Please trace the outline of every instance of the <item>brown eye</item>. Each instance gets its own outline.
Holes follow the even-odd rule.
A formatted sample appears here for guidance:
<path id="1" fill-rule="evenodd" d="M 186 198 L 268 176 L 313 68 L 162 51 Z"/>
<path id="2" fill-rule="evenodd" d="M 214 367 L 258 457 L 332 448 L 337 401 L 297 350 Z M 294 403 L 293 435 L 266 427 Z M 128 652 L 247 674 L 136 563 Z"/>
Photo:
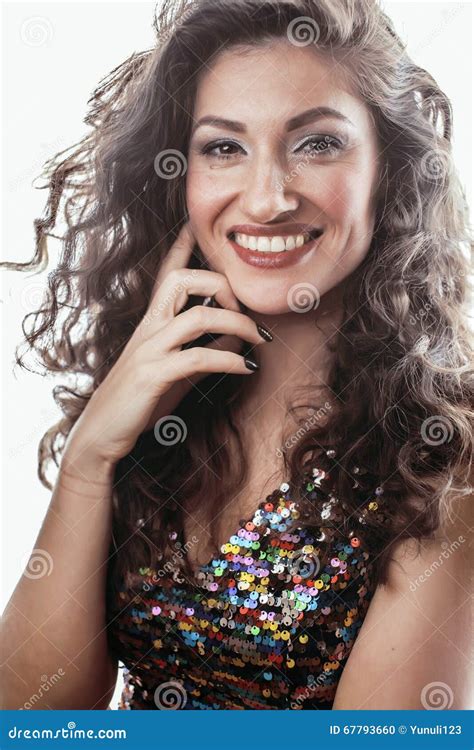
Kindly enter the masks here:
<path id="1" fill-rule="evenodd" d="M 304 150 L 308 146 L 315 144 L 316 145 L 310 149 L 311 156 L 317 153 L 334 153 L 342 149 L 343 147 L 342 143 L 337 139 L 328 135 L 322 136 L 313 136 L 303 143 L 301 147 L 297 149 L 297 152 Z"/>
<path id="2" fill-rule="evenodd" d="M 216 143 L 210 144 L 203 149 L 201 153 L 212 158 L 216 158 L 218 159 L 225 160 L 233 157 L 235 154 L 231 152 L 229 154 L 229 149 L 240 149 L 241 147 L 237 144 L 230 141 L 223 141 Z M 217 149 L 226 149 L 226 153 L 213 153 Z"/>

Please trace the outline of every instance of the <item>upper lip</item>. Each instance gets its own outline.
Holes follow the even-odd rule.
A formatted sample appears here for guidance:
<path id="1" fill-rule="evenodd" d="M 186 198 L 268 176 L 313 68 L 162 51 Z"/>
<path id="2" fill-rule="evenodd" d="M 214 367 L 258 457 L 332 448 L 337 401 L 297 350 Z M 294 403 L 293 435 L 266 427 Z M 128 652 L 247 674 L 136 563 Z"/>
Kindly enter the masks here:
<path id="1" fill-rule="evenodd" d="M 270 226 L 264 226 L 260 227 L 253 225 L 235 225 L 230 228 L 227 234 L 229 236 L 236 233 L 240 233 L 252 236 L 259 236 L 284 237 L 294 235 L 308 234 L 317 236 L 323 232 L 323 228 L 311 225 L 300 223 L 294 223 L 290 224 L 285 224 Z"/>

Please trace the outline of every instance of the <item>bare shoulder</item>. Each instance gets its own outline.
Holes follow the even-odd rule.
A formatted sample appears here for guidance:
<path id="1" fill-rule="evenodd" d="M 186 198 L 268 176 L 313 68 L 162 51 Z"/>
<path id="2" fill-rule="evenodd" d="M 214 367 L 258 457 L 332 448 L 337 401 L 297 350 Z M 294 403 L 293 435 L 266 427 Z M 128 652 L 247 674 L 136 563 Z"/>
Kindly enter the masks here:
<path id="1" fill-rule="evenodd" d="M 371 602 L 366 617 L 341 678 L 334 705 L 334 709 L 417 709 L 433 707 L 437 700 L 443 708 L 460 709 L 473 708 L 469 704 L 473 686 L 469 665 L 471 658 L 472 611 L 470 601 L 472 594 L 472 541 L 474 489 L 471 484 L 470 493 L 455 499 L 448 518 L 434 539 L 404 541 L 395 547 L 389 565 L 387 583 L 378 587 Z"/>
<path id="2" fill-rule="evenodd" d="M 453 574 L 464 575 L 468 576 L 470 563 L 472 559 L 472 532 L 474 524 L 474 487 L 471 485 L 469 494 L 457 498 L 452 504 L 448 515 L 433 539 L 416 540 L 405 540 L 395 547 L 392 556 L 389 572 L 387 587 L 393 590 L 406 590 L 408 581 L 412 591 L 414 582 L 418 585 L 427 581 L 437 570 L 444 568 L 445 574 L 449 571 Z M 441 585 L 441 580 L 437 580 L 437 586 Z M 447 582 L 444 576 L 443 580 L 447 586 Z"/>

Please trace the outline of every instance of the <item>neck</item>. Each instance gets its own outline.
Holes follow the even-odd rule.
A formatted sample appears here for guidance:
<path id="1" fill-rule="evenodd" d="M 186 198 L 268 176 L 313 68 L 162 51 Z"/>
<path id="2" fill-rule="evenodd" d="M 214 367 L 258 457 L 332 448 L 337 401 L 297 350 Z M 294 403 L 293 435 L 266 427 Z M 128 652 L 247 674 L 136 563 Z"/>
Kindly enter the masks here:
<path id="1" fill-rule="evenodd" d="M 254 320 L 261 323 L 271 331 L 274 340 L 258 347 L 260 369 L 248 379 L 248 385 L 239 412 L 243 422 L 250 420 L 259 424 L 280 423 L 286 412 L 287 405 L 299 400 L 297 392 L 299 386 L 308 386 L 312 384 L 319 386 L 327 384 L 330 370 L 333 362 L 334 354 L 328 351 L 328 342 L 333 341 L 343 318 L 342 289 L 339 285 L 321 298 L 317 308 L 306 312 L 290 312 L 280 315 L 263 315 L 248 309 L 245 313 Z M 332 394 L 328 390 L 328 398 Z"/>

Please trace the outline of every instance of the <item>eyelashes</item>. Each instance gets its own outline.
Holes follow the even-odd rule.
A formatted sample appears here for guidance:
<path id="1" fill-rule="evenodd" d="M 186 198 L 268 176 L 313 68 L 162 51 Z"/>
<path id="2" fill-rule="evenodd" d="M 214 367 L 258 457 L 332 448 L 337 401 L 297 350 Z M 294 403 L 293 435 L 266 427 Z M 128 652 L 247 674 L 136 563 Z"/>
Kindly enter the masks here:
<path id="1" fill-rule="evenodd" d="M 325 135 L 323 136 L 315 136 L 311 137 L 304 142 L 297 150 L 297 152 L 301 151 L 305 146 L 311 143 L 324 143 L 326 147 L 323 149 L 319 146 L 314 150 L 322 154 L 330 153 L 331 154 L 343 150 L 344 147 L 340 140 L 332 136 Z"/>
<path id="2" fill-rule="evenodd" d="M 296 149 L 295 153 L 309 153 L 312 155 L 319 155 L 324 157 L 326 155 L 333 155 L 344 149 L 344 145 L 339 139 L 329 135 L 310 136 Z M 200 152 L 203 156 L 220 161 L 229 161 L 236 157 L 236 153 L 212 153 L 217 149 L 228 147 L 244 150 L 239 144 L 230 140 L 223 140 L 210 143 L 203 147 Z M 317 144 L 316 148 L 312 148 L 306 151 L 306 147 L 311 144 Z"/>
<path id="3" fill-rule="evenodd" d="M 225 146 L 229 146 L 239 148 L 241 147 L 237 144 L 231 141 L 224 141 L 220 142 L 215 142 L 208 145 L 201 149 L 200 153 L 205 156 L 212 158 L 215 158 L 219 160 L 227 160 L 232 158 L 234 154 L 213 154 L 212 152 L 216 149 L 221 148 Z"/>

